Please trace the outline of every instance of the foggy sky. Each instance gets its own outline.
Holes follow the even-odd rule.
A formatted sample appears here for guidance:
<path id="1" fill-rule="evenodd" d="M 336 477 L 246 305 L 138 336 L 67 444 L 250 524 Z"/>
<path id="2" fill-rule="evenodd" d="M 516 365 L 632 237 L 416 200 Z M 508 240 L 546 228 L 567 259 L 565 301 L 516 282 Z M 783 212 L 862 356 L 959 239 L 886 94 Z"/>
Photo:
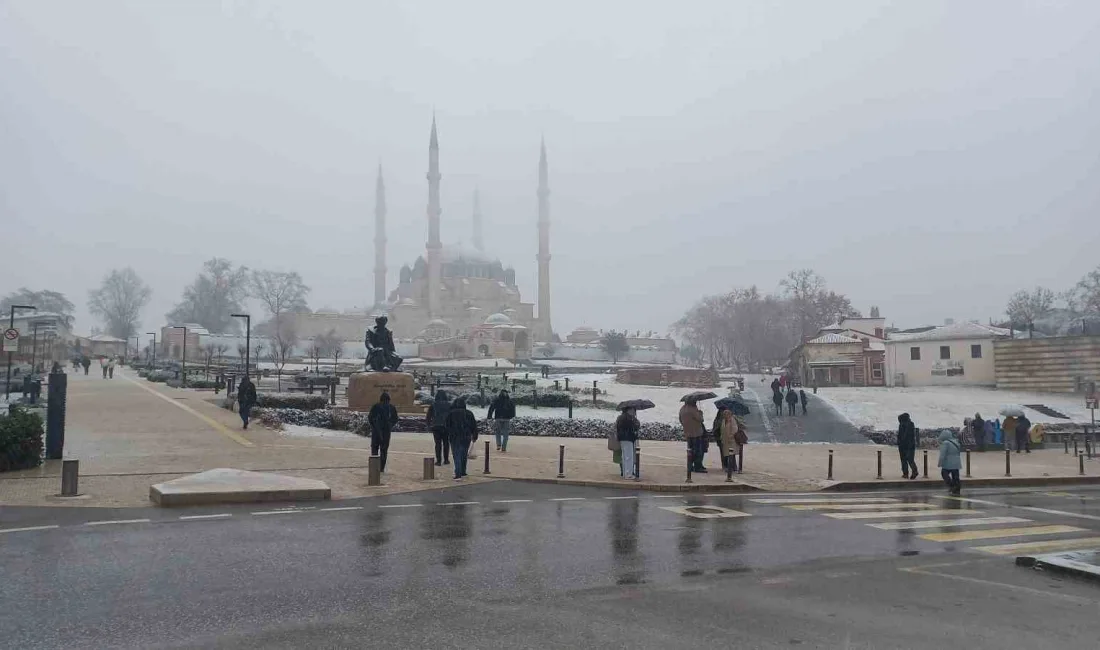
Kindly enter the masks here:
<path id="1" fill-rule="evenodd" d="M 299 270 L 312 288 L 312 308 L 364 306 L 372 299 L 374 179 L 381 162 L 387 183 L 390 290 L 402 263 L 414 261 L 426 242 L 427 143 L 433 109 L 440 129 L 444 243 L 471 242 L 472 193 L 480 187 L 488 250 L 515 268 L 525 302 L 536 299 L 536 187 L 539 138 L 545 135 L 550 165 L 553 326 L 563 336 L 578 325 L 663 331 L 701 295 L 755 283 L 770 292 L 788 270 L 811 266 L 866 313 L 873 304 L 898 327 L 1000 316 L 1011 292 L 1039 284 L 1065 290 L 1100 261 L 1100 2 L 934 1 L 904 2 L 642 1 L 558 2 L 486 1 L 160 2 L 0 0 L 0 293 L 24 286 L 60 290 L 78 304 L 77 331 L 91 328 L 85 295 L 111 267 L 133 266 L 155 291 L 139 332 L 157 327 L 206 259 L 217 255 L 251 267 Z"/>

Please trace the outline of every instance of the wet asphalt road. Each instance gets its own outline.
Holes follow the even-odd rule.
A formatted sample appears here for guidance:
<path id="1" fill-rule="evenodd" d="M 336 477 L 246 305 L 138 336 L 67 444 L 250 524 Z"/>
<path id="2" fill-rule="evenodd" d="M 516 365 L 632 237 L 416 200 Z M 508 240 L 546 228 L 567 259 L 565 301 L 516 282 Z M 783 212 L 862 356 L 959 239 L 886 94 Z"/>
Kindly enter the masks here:
<path id="1" fill-rule="evenodd" d="M 0 512 L 0 531 L 21 527 L 58 526 L 50 529 L 0 533 L 0 634 L 5 647 L 384 647 L 499 648 L 598 647 L 671 648 L 690 647 L 939 648 L 947 641 L 970 648 L 1096 648 L 1099 590 L 1095 586 L 1015 568 L 1011 557 L 978 555 L 964 544 L 927 541 L 910 532 L 873 529 L 856 520 L 836 520 L 817 512 L 757 501 L 770 495 L 671 496 L 503 482 L 292 509 L 264 506 L 107 511 L 96 509 L 7 508 Z M 1037 524 L 1069 523 L 1100 530 L 1100 490 L 1075 489 L 1067 492 L 983 492 L 965 496 L 981 502 L 951 501 L 927 493 L 891 494 L 898 502 L 974 511 L 976 515 L 1025 516 Z M 701 520 L 667 508 L 717 505 L 749 516 Z M 809 499 L 871 498 L 884 495 L 810 495 Z"/>

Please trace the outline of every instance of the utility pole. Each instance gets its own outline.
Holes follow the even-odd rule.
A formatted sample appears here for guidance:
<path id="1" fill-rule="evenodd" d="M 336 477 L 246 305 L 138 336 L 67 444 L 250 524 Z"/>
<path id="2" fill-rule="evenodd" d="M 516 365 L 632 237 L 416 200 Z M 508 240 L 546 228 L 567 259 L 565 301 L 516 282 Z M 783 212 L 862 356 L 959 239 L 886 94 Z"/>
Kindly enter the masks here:
<path id="1" fill-rule="evenodd" d="M 7 373 L 5 389 L 5 397 L 7 401 L 10 397 L 11 370 L 13 362 L 13 352 L 9 351 L 7 355 Z M 24 309 L 37 310 L 37 307 L 28 305 L 16 305 L 12 304 L 10 308 L 9 323 L 9 329 L 14 329 L 14 313 L 16 309 Z"/>

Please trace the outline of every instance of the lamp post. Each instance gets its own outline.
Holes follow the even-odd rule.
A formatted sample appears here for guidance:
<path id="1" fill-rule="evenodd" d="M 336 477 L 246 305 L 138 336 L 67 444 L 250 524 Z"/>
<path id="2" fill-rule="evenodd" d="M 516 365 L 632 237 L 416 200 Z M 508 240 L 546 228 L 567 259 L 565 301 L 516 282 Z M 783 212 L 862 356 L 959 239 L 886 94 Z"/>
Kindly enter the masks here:
<path id="1" fill-rule="evenodd" d="M 249 376 L 250 370 L 250 314 L 231 314 L 232 317 L 237 318 L 244 318 L 246 321 L 246 349 L 245 353 L 246 357 L 245 362 L 245 377 Z"/>
<path id="2" fill-rule="evenodd" d="M 187 335 L 187 326 L 173 326 L 172 329 L 183 329 L 182 359 L 181 368 L 181 387 L 186 387 L 186 357 Z"/>
<path id="3" fill-rule="evenodd" d="M 155 369 L 156 344 L 156 332 L 149 332 L 145 334 L 152 336 L 152 343 L 151 348 L 152 354 L 151 367 Z"/>
<path id="4" fill-rule="evenodd" d="M 140 336 L 136 334 L 131 338 L 135 338 L 135 350 L 134 359 L 140 360 Z"/>
<path id="5" fill-rule="evenodd" d="M 10 398 L 11 369 L 13 362 L 13 352 L 9 351 L 7 355 L 7 373 L 5 389 L 5 394 L 6 400 Z M 12 304 L 10 308 L 9 323 L 9 329 L 14 328 L 14 313 L 16 309 L 24 309 L 37 310 L 37 307 L 28 305 L 16 305 Z"/>
<path id="6" fill-rule="evenodd" d="M 37 332 L 40 325 L 40 322 L 35 322 L 32 329 L 33 333 L 32 340 L 31 374 L 35 372 L 35 368 L 37 344 Z"/>

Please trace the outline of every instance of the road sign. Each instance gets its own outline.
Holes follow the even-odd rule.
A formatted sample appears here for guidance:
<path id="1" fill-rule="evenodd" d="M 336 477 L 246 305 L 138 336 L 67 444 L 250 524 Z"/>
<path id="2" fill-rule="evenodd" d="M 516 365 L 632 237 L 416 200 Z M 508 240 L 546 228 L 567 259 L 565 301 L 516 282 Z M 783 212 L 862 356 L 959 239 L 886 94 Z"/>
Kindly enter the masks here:
<path id="1" fill-rule="evenodd" d="M 1086 397 L 1086 408 L 1091 409 L 1095 409 L 1100 408 L 1100 405 L 1098 405 L 1098 401 L 1100 401 L 1097 397 Z"/>
<path id="2" fill-rule="evenodd" d="M 3 352 L 17 352 L 19 345 L 19 338 L 20 334 L 18 329 L 14 328 L 7 328 L 3 334 Z"/>

